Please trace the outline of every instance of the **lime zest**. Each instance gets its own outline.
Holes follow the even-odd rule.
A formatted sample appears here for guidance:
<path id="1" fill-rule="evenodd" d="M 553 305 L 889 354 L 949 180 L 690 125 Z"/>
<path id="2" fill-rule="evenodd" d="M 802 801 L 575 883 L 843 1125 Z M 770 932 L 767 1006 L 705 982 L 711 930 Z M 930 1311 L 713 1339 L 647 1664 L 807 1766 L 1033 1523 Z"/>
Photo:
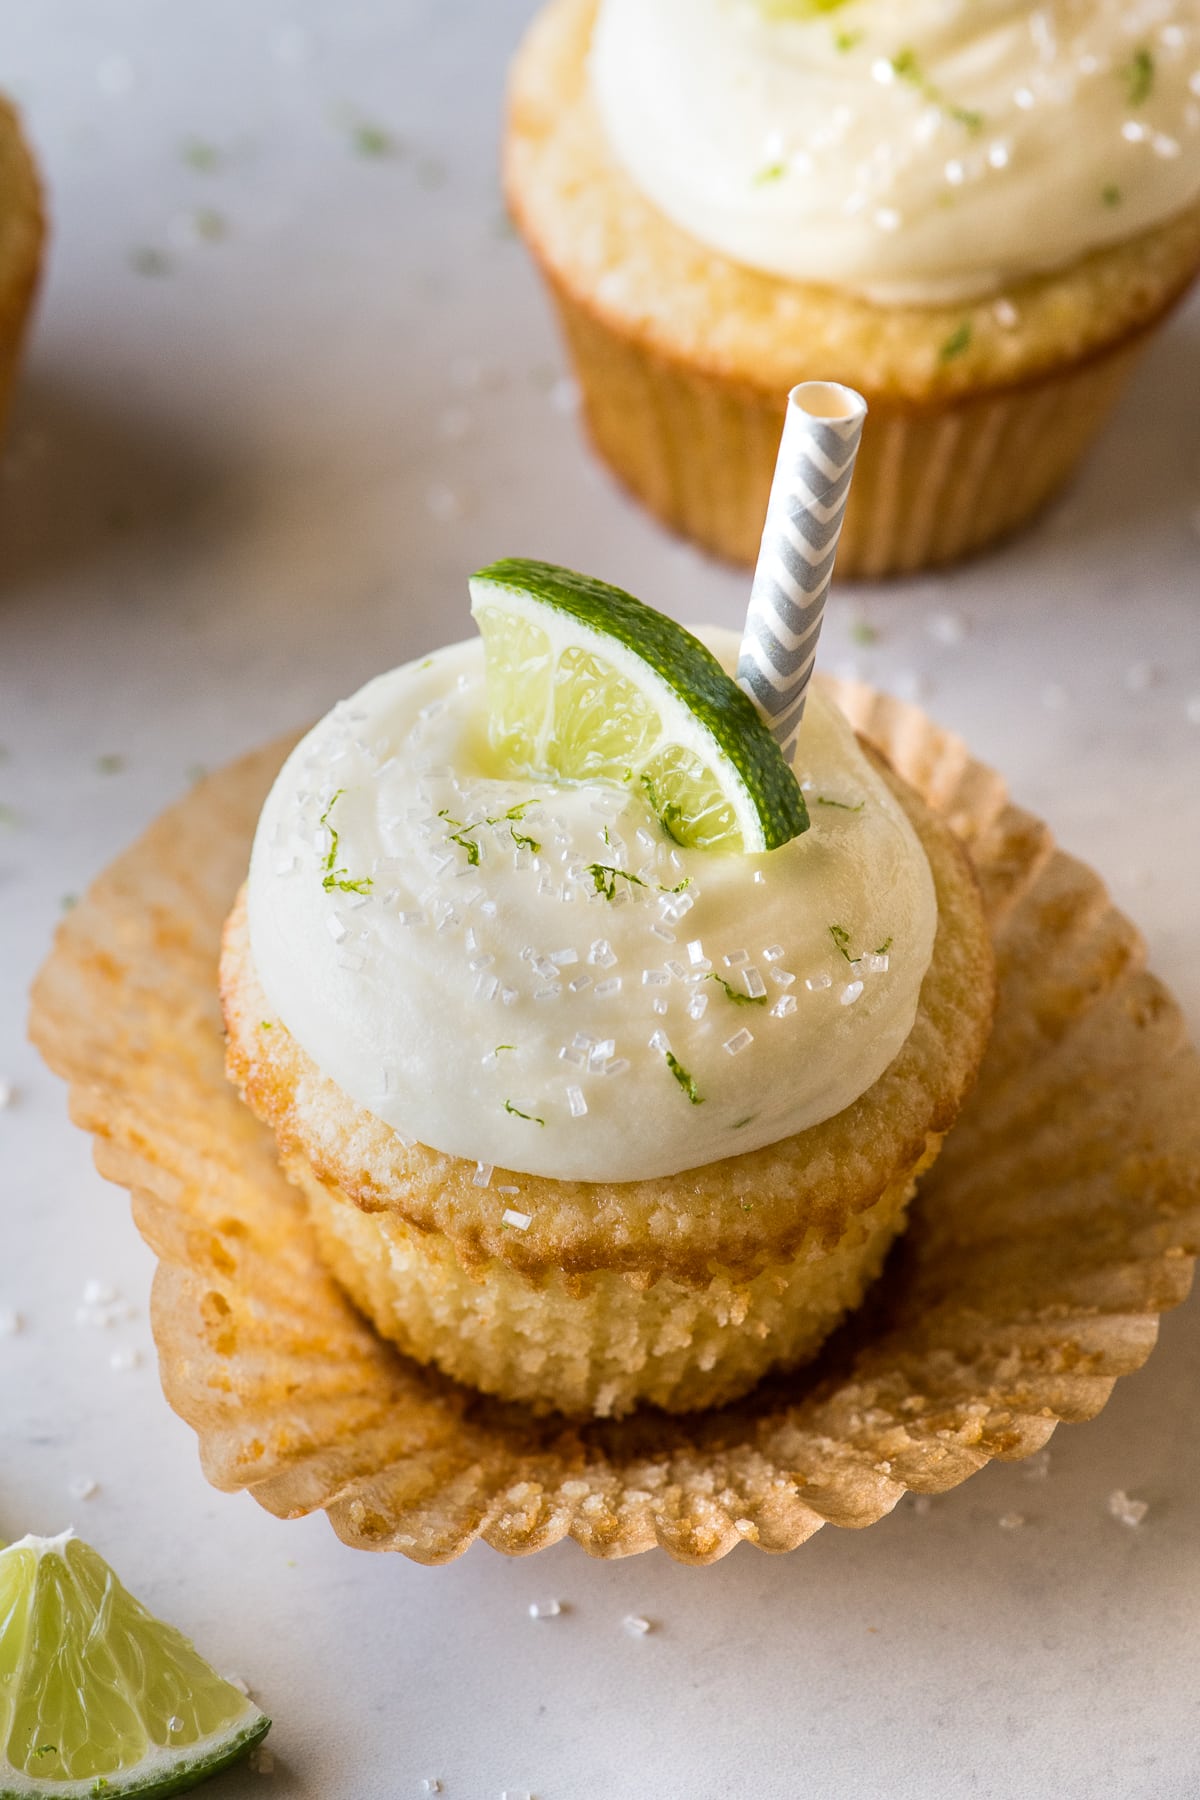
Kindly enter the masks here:
<path id="1" fill-rule="evenodd" d="M 595 893 L 601 893 L 610 902 L 614 900 L 616 878 L 620 877 L 632 885 L 643 887 L 647 885 L 643 879 L 635 874 L 614 866 L 601 864 L 597 862 L 586 866 L 585 873 L 592 877 Z"/>
<path id="2" fill-rule="evenodd" d="M 667 1065 L 671 1073 L 686 1095 L 692 1105 L 704 1104 L 704 1098 L 699 1093 L 694 1079 L 678 1060 L 671 1051 L 667 1049 L 664 1053 Z"/>
<path id="3" fill-rule="evenodd" d="M 849 932 L 839 924 L 831 924 L 828 928 L 829 933 L 838 949 L 847 962 L 852 962 L 856 960 L 850 956 L 849 947 L 851 940 Z"/>
<path id="4" fill-rule="evenodd" d="M 334 794 L 317 822 L 328 829 L 330 836 L 330 845 L 324 862 L 322 887 L 327 892 L 335 890 L 351 893 L 362 894 L 369 892 L 373 885 L 372 877 L 367 876 L 351 880 L 347 871 L 336 867 L 340 834 L 330 822 L 330 815 L 335 804 L 345 794 L 345 789 L 339 789 Z"/>
<path id="5" fill-rule="evenodd" d="M 852 813 L 856 813 L 862 811 L 865 805 L 865 801 L 860 801 L 856 806 L 825 796 L 816 796 L 815 804 L 824 807 L 842 810 Z"/>
<path id="6" fill-rule="evenodd" d="M 677 803 L 660 801 L 653 779 L 648 773 L 643 772 L 641 782 L 653 811 L 666 835 L 674 842 L 682 846 L 686 840 L 679 837 L 676 829 L 682 822 L 682 809 Z M 608 839 L 606 825 L 605 830 L 606 842 Z"/>
<path id="7" fill-rule="evenodd" d="M 746 1005 L 753 1004 L 766 1005 L 768 997 L 765 993 L 755 996 L 738 991 L 723 977 L 715 971 L 710 971 L 705 978 L 718 983 L 729 1000 L 738 1005 Z"/>
<path id="8" fill-rule="evenodd" d="M 507 1098 L 504 1102 L 504 1110 L 509 1114 L 544 1127 L 545 1123 L 544 1118 L 526 1113 L 511 1103 Z"/>

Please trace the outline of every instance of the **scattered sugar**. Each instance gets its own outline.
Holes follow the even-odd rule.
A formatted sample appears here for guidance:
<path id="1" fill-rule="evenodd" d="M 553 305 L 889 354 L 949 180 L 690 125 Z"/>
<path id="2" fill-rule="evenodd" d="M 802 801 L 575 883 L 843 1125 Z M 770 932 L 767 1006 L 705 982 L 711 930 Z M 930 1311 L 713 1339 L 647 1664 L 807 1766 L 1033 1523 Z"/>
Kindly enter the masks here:
<path id="1" fill-rule="evenodd" d="M 422 1780 L 421 1786 L 422 1792 L 429 1794 L 438 1795 L 442 1794 L 443 1788 L 441 1781 L 437 1778 L 428 1777 Z"/>
<path id="2" fill-rule="evenodd" d="M 1024 1516 L 1016 1512 L 1009 1512 L 999 1517 L 998 1524 L 1002 1530 L 1010 1531 L 1018 1529 L 1024 1526 L 1025 1522 Z"/>
<path id="3" fill-rule="evenodd" d="M 530 1618 L 537 1620 L 562 1616 L 564 1609 L 562 1605 L 556 1598 L 547 1600 L 531 1602 L 528 1607 L 528 1613 Z"/>
<path id="4" fill-rule="evenodd" d="M 747 996 L 754 999 L 760 998 L 766 994 L 765 984 L 759 971 L 756 967 L 752 966 L 743 971 L 743 980 Z"/>
<path id="5" fill-rule="evenodd" d="M 1048 1449 L 1044 1449 L 1024 1460 L 1023 1473 L 1027 1480 L 1044 1480 L 1049 1477 L 1051 1454 Z"/>
<path id="6" fill-rule="evenodd" d="M 596 967 L 607 968 L 613 966 L 618 959 L 607 939 L 599 939 L 592 944 L 588 954 L 588 962 Z"/>
<path id="7" fill-rule="evenodd" d="M 622 977 L 611 977 L 597 984 L 595 991 L 597 996 L 606 996 L 620 992 L 622 985 Z"/>
<path id="8" fill-rule="evenodd" d="M 648 1040 L 648 1047 L 664 1055 L 670 1052 L 671 1048 L 670 1042 L 666 1034 L 660 1029 L 656 1029 Z"/>
<path id="9" fill-rule="evenodd" d="M 477 1162 L 475 1172 L 472 1178 L 473 1185 L 482 1188 L 488 1187 L 491 1181 L 494 1170 L 494 1165 Z"/>
<path id="10" fill-rule="evenodd" d="M 258 1745 L 250 1754 L 247 1759 L 247 1766 L 255 1773 L 262 1776 L 272 1776 L 275 1767 L 273 1753 Z"/>
<path id="11" fill-rule="evenodd" d="M 141 1353 L 136 1347 L 124 1347 L 113 1352 L 110 1357 L 110 1366 L 114 1371 L 123 1372 L 132 1370 L 140 1366 L 142 1360 Z"/>
<path id="12" fill-rule="evenodd" d="M 69 1483 L 69 1492 L 74 1499 L 85 1502 L 94 1497 L 99 1491 L 99 1484 L 89 1476 L 77 1476 Z"/>
<path id="13" fill-rule="evenodd" d="M 770 1016 L 780 1018 L 788 1016 L 796 1011 L 797 1003 L 794 996 L 785 993 L 769 1009 Z"/>
<path id="14" fill-rule="evenodd" d="M 14 1310 L 6 1308 L 0 1308 L 0 1336 L 16 1336 L 24 1330 L 24 1320 L 22 1315 Z"/>
<path id="15" fill-rule="evenodd" d="M 614 1077 L 626 1073 L 630 1066 L 628 1059 L 618 1058 L 609 1062 L 602 1071 L 606 1077 Z"/>
<path id="16" fill-rule="evenodd" d="M 687 1009 L 689 1017 L 695 1020 L 699 1020 L 706 1010 L 709 1002 L 709 997 L 706 993 L 697 991 L 693 993 L 689 1000 Z"/>
<path id="17" fill-rule="evenodd" d="M 763 960 L 769 963 L 776 963 L 782 960 L 785 954 L 784 946 L 776 944 L 764 949 L 762 953 Z"/>
<path id="18" fill-rule="evenodd" d="M 739 948 L 725 955 L 723 961 L 726 967 L 731 968 L 741 967 L 749 962 L 749 952 L 743 948 Z"/>
<path id="19" fill-rule="evenodd" d="M 652 1012 L 660 1016 L 665 1016 L 669 1009 L 668 1002 L 664 999 L 655 996 L 651 1003 Z"/>
<path id="20" fill-rule="evenodd" d="M 1200 692 L 1189 697 L 1185 703 L 1184 710 L 1185 716 L 1189 723 L 1195 725 L 1200 725 Z"/>
<path id="21" fill-rule="evenodd" d="M 643 1637 L 650 1633 L 654 1628 L 653 1622 L 643 1616 L 635 1615 L 628 1615 L 622 1620 L 623 1627 L 628 1634 L 634 1637 Z"/>
<path id="22" fill-rule="evenodd" d="M 862 980 L 854 980 L 846 985 L 843 989 L 840 996 L 840 1002 L 844 1007 L 853 1004 L 862 994 L 864 986 Z"/>
<path id="23" fill-rule="evenodd" d="M 642 986 L 659 986 L 669 984 L 670 977 L 664 969 L 647 969 L 643 971 L 642 980 Z"/>
<path id="24" fill-rule="evenodd" d="M 775 985 L 786 988 L 792 986 L 796 979 L 795 973 L 773 966 L 769 971 L 770 978 Z"/>
<path id="25" fill-rule="evenodd" d="M 925 624 L 929 636 L 942 645 L 952 647 L 960 645 L 964 640 L 966 633 L 966 624 L 961 615 L 949 612 L 931 614 Z"/>
<path id="26" fill-rule="evenodd" d="M 686 947 L 689 961 L 694 966 L 699 966 L 707 961 L 704 955 L 702 940 L 696 939 L 688 943 Z"/>
<path id="27" fill-rule="evenodd" d="M 805 987 L 810 991 L 821 991 L 832 987 L 832 978 L 827 973 L 816 977 L 805 978 Z"/>
<path id="28" fill-rule="evenodd" d="M 1109 1494 L 1108 1501 L 1108 1509 L 1113 1518 L 1130 1528 L 1139 1526 L 1147 1515 L 1149 1508 L 1147 1502 L 1130 1497 L 1123 1489 L 1118 1489 Z"/>
<path id="29" fill-rule="evenodd" d="M 566 1089 L 566 1095 L 571 1116 L 577 1118 L 585 1115 L 588 1111 L 586 1100 L 580 1087 L 572 1085 Z"/>
<path id="30" fill-rule="evenodd" d="M 1147 662 L 1133 662 L 1125 669 L 1123 680 L 1126 690 L 1131 693 L 1145 693 L 1156 683 L 1160 676 L 1160 672 L 1154 665 Z"/>
<path id="31" fill-rule="evenodd" d="M 723 1043 L 723 1049 L 732 1056 L 736 1056 L 749 1047 L 754 1040 L 753 1034 L 743 1028 Z"/>

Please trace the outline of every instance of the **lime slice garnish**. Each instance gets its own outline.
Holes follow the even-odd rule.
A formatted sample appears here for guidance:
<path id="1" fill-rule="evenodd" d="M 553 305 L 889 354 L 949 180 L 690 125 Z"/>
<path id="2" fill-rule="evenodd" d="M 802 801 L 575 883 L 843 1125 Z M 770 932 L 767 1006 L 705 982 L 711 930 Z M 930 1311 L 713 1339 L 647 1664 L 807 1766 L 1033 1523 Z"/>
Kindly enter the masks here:
<path id="1" fill-rule="evenodd" d="M 775 848 L 802 833 L 809 823 L 804 797 L 778 746 L 749 699 L 696 636 L 622 590 L 554 565 L 506 558 L 471 577 L 472 610 L 484 640 L 491 749 L 507 773 L 570 781 L 607 780 L 639 789 L 677 843 L 701 848 L 758 852 Z"/>
<path id="2" fill-rule="evenodd" d="M 232 1684 L 218 1676 L 177 1630 L 159 1621 L 126 1591 L 97 1552 L 68 1532 L 54 1539 L 29 1536 L 0 1551 L 0 1800 L 35 1795 L 151 1799 L 188 1790 L 243 1754 L 266 1734 L 271 1721 Z"/>

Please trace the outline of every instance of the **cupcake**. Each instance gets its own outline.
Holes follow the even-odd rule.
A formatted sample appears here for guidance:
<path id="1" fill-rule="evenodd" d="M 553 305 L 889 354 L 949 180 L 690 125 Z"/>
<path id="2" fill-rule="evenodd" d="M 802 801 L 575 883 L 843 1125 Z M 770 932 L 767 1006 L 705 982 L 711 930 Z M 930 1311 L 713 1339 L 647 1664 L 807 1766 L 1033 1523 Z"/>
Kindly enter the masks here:
<path id="1" fill-rule="evenodd" d="M 659 517 L 710 550 L 745 563 L 755 557 L 787 389 L 817 371 L 860 388 L 872 406 L 839 556 L 841 574 L 874 577 L 949 562 L 1025 523 L 1064 483 L 1110 410 L 1141 349 L 1200 267 L 1200 23 L 1193 0 L 1063 0 L 1033 9 L 1014 0 L 924 0 L 901 9 L 873 0 L 551 0 L 532 26 L 514 66 L 504 162 L 509 206 L 550 287 L 576 367 L 592 440 L 619 477 Z"/>
<path id="2" fill-rule="evenodd" d="M 32 155 L 22 135 L 16 110 L 0 96 L 0 427 L 8 410 L 24 334 L 39 275 L 44 237 L 44 222 L 40 187 Z"/>
<path id="3" fill-rule="evenodd" d="M 468 1385 L 539 1411 L 617 1417 L 644 1403 L 683 1412 L 743 1395 L 766 1371 L 807 1361 L 873 1281 L 978 1069 L 993 1015 L 992 952 L 976 881 L 959 843 L 913 789 L 862 744 L 818 682 L 810 692 L 792 769 L 733 678 L 739 640 L 716 629 L 694 636 L 620 591 L 546 565 L 510 562 L 482 571 L 471 583 L 479 636 L 379 677 L 324 718 L 289 756 L 261 812 L 247 880 L 226 926 L 220 975 L 230 1077 L 276 1138 L 283 1168 L 305 1199 L 322 1256 L 358 1307 L 406 1354 Z"/>

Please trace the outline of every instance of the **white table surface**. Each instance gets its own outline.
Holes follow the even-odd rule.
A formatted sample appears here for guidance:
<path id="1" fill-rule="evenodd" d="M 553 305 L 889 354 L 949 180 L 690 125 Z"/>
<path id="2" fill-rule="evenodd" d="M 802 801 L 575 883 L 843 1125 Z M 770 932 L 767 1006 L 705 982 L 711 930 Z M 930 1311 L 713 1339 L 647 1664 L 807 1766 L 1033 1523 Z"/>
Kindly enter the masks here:
<path id="1" fill-rule="evenodd" d="M 274 1774 L 234 1773 L 213 1794 L 403 1800 L 436 1776 L 450 1800 L 530 1793 L 542 1800 L 1038 1796 L 1181 1800 L 1199 1788 L 1200 1309 L 1168 1318 L 1159 1350 L 1092 1425 L 1059 1429 L 1046 1476 L 994 1465 L 953 1493 L 856 1534 L 830 1529 L 785 1559 L 742 1547 L 717 1566 L 693 1571 L 655 1554 L 605 1566 L 568 1543 L 524 1562 L 479 1547 L 441 1570 L 342 1548 L 322 1517 L 287 1525 L 204 1484 L 192 1436 L 160 1396 L 145 1311 L 152 1262 L 24 1035 L 26 991 L 63 903 L 187 784 L 193 765 L 212 765 L 318 713 L 373 672 L 467 630 L 464 577 L 475 564 L 511 552 L 566 561 L 623 583 L 680 617 L 737 621 L 747 583 L 670 540 L 623 499 L 581 446 L 560 347 L 522 249 L 503 231 L 494 162 L 502 73 L 530 0 L 206 0 L 37 0 L 0 20 L 0 79 L 22 99 L 48 175 L 54 230 L 49 272 L 8 446 L 0 509 L 0 743 L 0 1021 L 0 1072 L 16 1089 L 0 1120 L 0 1304 L 24 1322 L 0 1341 L 0 1538 L 76 1524 L 148 1603 L 185 1628 L 220 1667 L 243 1673 L 274 1717 Z M 1153 960 L 1200 1026 L 1200 309 L 1166 330 L 1080 483 L 1030 537 L 954 576 L 883 589 L 844 589 L 830 606 L 824 657 L 926 702 L 1101 872 L 1148 934 Z M 75 1323 L 86 1282 L 115 1285 L 133 1316 L 107 1329 Z M 1136 1529 L 1109 1514 L 1115 1488 L 1150 1503 Z M 182 151 L 190 138 L 216 151 L 216 169 L 195 169 Z M 528 1603 L 552 1597 L 565 1611 L 535 1623 Z M 631 1612 L 655 1623 L 641 1640 L 622 1629 Z"/>

